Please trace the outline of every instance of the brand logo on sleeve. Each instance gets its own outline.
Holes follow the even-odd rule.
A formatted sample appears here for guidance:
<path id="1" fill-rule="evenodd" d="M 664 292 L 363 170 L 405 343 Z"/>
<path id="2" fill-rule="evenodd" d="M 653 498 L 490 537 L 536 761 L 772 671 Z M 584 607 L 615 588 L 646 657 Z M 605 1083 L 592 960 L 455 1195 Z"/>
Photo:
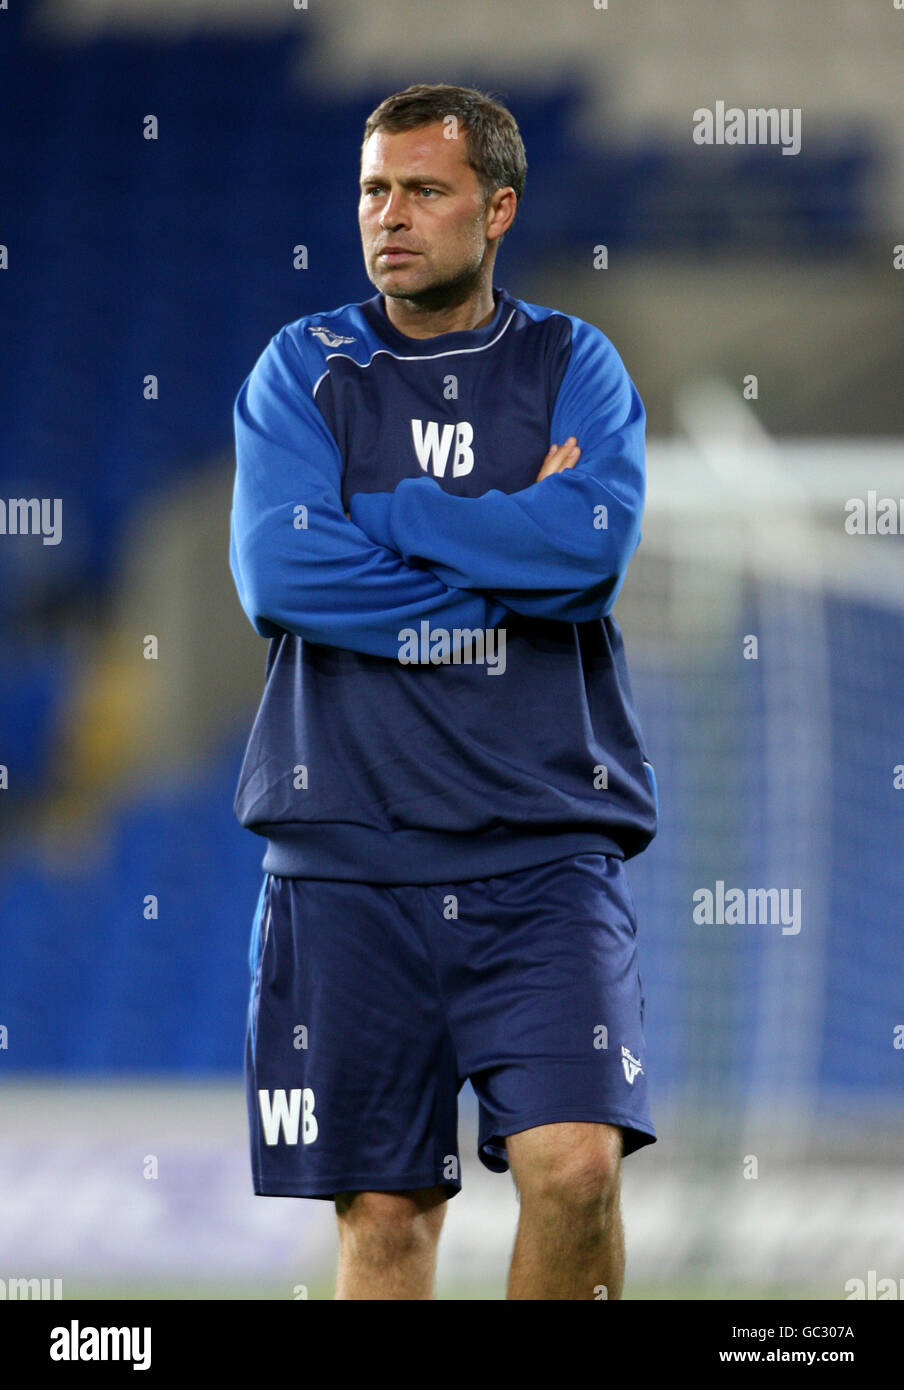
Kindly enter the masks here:
<path id="1" fill-rule="evenodd" d="M 308 331 L 327 347 L 337 347 L 344 344 L 350 344 L 357 340 L 353 337 L 340 335 L 320 325 L 308 325 Z"/>

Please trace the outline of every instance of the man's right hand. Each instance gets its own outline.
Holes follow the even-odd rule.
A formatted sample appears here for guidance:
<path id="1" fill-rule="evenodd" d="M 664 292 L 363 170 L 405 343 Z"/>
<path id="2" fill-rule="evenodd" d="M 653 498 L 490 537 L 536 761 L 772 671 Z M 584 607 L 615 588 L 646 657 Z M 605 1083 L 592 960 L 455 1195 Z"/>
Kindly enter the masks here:
<path id="1" fill-rule="evenodd" d="M 580 457 L 581 451 L 574 436 L 570 436 L 561 446 L 553 444 L 547 454 L 537 478 L 537 482 L 552 474 L 560 472 L 575 465 Z"/>

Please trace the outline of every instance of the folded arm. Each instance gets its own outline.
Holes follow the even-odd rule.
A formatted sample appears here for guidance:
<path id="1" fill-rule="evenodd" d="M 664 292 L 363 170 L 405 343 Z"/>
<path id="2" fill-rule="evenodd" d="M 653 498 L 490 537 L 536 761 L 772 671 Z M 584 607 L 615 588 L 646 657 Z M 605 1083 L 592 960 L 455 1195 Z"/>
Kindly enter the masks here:
<path id="1" fill-rule="evenodd" d="M 310 378 L 296 347 L 283 329 L 268 345 L 239 391 L 234 410 L 236 469 L 230 536 L 230 566 L 242 605 L 256 631 L 267 638 L 286 630 L 310 641 L 382 656 L 399 656 L 400 632 L 427 619 L 433 628 L 485 629 L 495 627 L 506 613 L 503 603 L 446 584 L 429 570 L 411 568 L 398 554 L 365 535 L 344 513 L 341 497 L 342 462 L 338 447 L 314 401 Z"/>
<path id="2" fill-rule="evenodd" d="M 644 497 L 644 407 L 613 345 L 595 328 L 576 319 L 571 358 L 558 394 L 550 426 L 550 439 L 560 441 L 574 434 L 582 451 L 577 464 L 510 495 L 493 489 L 474 499 L 445 493 L 436 480 L 424 477 L 403 480 L 392 493 L 354 494 L 350 504 L 350 518 L 371 538 L 396 551 L 407 563 L 424 565 L 445 584 L 493 596 L 511 610 L 527 615 L 576 622 L 602 617 L 611 609 L 639 540 Z"/>

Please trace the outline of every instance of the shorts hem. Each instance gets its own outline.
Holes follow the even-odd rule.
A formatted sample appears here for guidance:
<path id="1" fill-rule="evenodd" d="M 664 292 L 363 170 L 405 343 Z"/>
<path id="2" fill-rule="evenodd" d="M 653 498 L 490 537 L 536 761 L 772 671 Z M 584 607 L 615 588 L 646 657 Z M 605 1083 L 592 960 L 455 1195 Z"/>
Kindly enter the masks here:
<path id="1" fill-rule="evenodd" d="M 494 1128 L 488 1140 L 478 1143 L 478 1158 L 490 1171 L 503 1173 L 509 1171 L 508 1161 L 485 1147 L 496 1139 L 502 1139 L 528 1129 L 551 1123 L 573 1122 L 606 1123 L 625 1129 L 623 1159 L 642 1147 L 659 1141 L 652 1125 L 632 1116 L 608 1110 L 603 1113 L 590 1113 L 585 1109 L 572 1108 L 564 1111 L 554 1111 L 544 1110 L 506 1122 L 503 1129 Z"/>
<path id="2" fill-rule="evenodd" d="M 333 1179 L 325 1178 L 308 1181 L 300 1179 L 268 1179 L 252 1172 L 253 1191 L 255 1196 L 306 1197 L 330 1200 L 338 1193 L 360 1191 L 394 1192 L 434 1187 L 445 1187 L 450 1197 L 456 1195 L 461 1189 L 461 1183 L 432 1174 L 416 1173 L 380 1178 L 370 1174 L 341 1175 Z"/>

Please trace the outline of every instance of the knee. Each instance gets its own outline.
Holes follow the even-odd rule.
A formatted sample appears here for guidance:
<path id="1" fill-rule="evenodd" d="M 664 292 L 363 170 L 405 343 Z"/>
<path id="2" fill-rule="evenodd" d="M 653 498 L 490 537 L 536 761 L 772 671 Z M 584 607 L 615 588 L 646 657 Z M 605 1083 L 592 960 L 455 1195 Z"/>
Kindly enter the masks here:
<path id="1" fill-rule="evenodd" d="M 519 1173 L 518 1183 L 522 1204 L 555 1208 L 578 1217 L 607 1212 L 618 1205 L 620 1184 L 620 1141 L 614 1144 L 609 1137 L 602 1135 L 578 1144 L 566 1144 L 552 1147 Z"/>
<path id="2" fill-rule="evenodd" d="M 341 1194 L 336 1197 L 336 1208 L 341 1242 L 362 1254 L 367 1253 L 382 1260 L 405 1258 L 433 1247 L 438 1240 L 445 1212 L 445 1189 L 427 1189 L 409 1193 L 363 1192 Z"/>

